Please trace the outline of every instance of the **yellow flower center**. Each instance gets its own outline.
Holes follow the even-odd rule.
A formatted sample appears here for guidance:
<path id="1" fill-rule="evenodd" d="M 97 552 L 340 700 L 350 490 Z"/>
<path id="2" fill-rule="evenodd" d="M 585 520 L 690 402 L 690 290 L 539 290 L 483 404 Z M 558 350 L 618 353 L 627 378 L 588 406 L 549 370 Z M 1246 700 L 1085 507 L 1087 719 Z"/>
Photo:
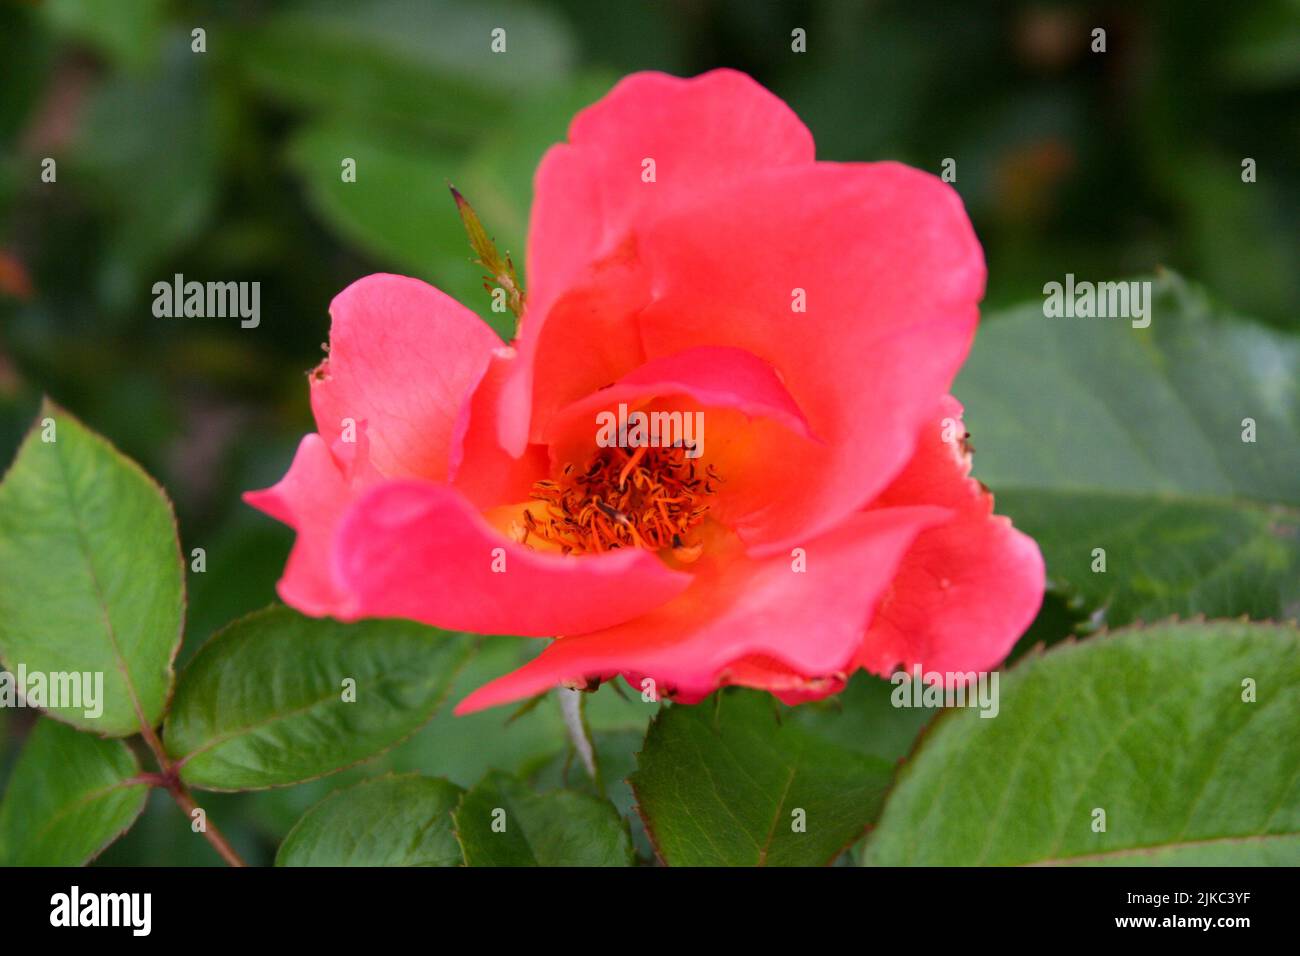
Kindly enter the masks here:
<path id="1" fill-rule="evenodd" d="M 690 534 L 703 521 L 721 478 L 711 464 L 706 466 L 687 456 L 685 447 L 639 447 L 634 449 L 602 448 L 583 468 L 571 462 L 565 465 L 557 478 L 537 480 L 529 497 L 540 504 L 524 510 L 520 520 L 511 523 L 511 535 L 522 544 L 537 538 L 567 553 L 602 552 L 626 546 L 671 551 L 675 559 L 686 564 L 698 558 L 703 545 Z"/>

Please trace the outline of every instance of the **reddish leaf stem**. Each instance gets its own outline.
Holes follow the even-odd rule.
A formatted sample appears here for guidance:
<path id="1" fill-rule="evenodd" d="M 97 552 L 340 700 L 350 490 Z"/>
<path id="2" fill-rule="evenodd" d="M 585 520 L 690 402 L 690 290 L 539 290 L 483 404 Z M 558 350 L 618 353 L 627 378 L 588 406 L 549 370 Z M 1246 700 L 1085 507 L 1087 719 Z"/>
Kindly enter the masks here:
<path id="1" fill-rule="evenodd" d="M 199 808 L 190 791 L 180 779 L 177 765 L 172 762 L 153 728 L 142 725 L 142 736 L 159 765 L 161 772 L 156 784 L 165 787 L 186 815 L 192 822 L 195 809 Z M 242 867 L 246 864 L 215 825 L 205 819 L 203 828 L 200 832 L 227 864 L 234 867 Z"/>

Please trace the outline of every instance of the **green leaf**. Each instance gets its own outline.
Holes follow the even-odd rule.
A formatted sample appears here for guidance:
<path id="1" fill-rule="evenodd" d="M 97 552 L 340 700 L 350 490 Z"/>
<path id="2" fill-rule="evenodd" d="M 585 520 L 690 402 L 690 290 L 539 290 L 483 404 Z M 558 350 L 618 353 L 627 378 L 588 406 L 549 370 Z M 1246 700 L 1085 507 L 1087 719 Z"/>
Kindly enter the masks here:
<path id="1" fill-rule="evenodd" d="M 207 56 L 192 53 L 188 33 L 154 46 L 162 53 L 161 69 L 144 75 L 111 74 L 95 87 L 83 108 L 84 114 L 68 152 L 69 176 L 102 211 L 109 230 L 97 261 L 98 305 L 119 320 L 136 322 L 144 292 L 156 280 L 172 278 L 163 266 L 201 235 L 217 205 L 223 118 Z"/>
<path id="2" fill-rule="evenodd" d="M 587 794 L 560 789 L 537 794 L 520 781 L 501 772 L 492 772 L 464 796 L 454 815 L 456 833 L 469 866 L 629 866 L 633 855 L 630 836 L 616 809 L 609 802 Z"/>
<path id="3" fill-rule="evenodd" d="M 631 782 L 648 829 L 662 859 L 671 865 L 826 865 L 865 831 L 876 817 L 894 769 L 888 761 L 831 744 L 795 722 L 767 694 L 739 689 L 721 692 L 704 705 L 666 707 L 652 724 Z"/>
<path id="4" fill-rule="evenodd" d="M 111 868 L 143 865 L 162 868 L 225 868 L 230 865 L 216 852 L 203 833 L 194 832 L 192 817 L 178 808 L 173 796 L 162 787 L 153 787 L 143 812 L 130 830 L 94 860 L 97 867 Z M 268 831 L 278 835 L 288 831 L 296 820 L 290 820 L 281 829 L 269 831 L 247 816 L 247 794 L 205 794 L 199 802 L 210 824 L 216 822 L 224 836 L 249 867 L 269 866 L 272 854 L 268 850 Z"/>
<path id="5" fill-rule="evenodd" d="M 620 730 L 592 731 L 592 740 L 600 785 L 591 779 L 571 743 L 553 755 L 550 760 L 535 770 L 529 778 L 530 785 L 539 790 L 566 788 L 606 798 L 613 804 L 628 827 L 636 852 L 647 861 L 653 859 L 653 849 L 645 832 L 644 825 L 636 811 L 635 797 L 626 779 L 635 769 L 637 752 L 644 738 L 644 727 L 639 731 L 626 729 Z"/>
<path id="6" fill-rule="evenodd" d="M 328 0 L 307 6 L 299 4 L 261 19 L 255 28 L 244 31 L 231 47 L 248 80 L 280 101 L 329 111 L 373 126 L 377 122 L 465 136 L 476 133 L 506 111 L 512 97 L 556 84 L 567 75 L 572 50 L 564 24 L 552 14 L 534 8 L 483 0 Z M 507 30 L 505 54 L 491 53 L 492 31 L 500 26 Z"/>
<path id="7" fill-rule="evenodd" d="M 497 287 L 491 290 L 494 295 L 498 288 L 506 295 L 509 309 L 517 317 L 523 314 L 523 293 L 513 261 L 509 253 L 503 256 L 487 233 L 472 206 L 453 185 L 450 190 L 456 204 L 459 215 L 467 233 L 467 238 L 477 257 L 475 262 L 487 271 L 488 281 Z"/>
<path id="8" fill-rule="evenodd" d="M 148 67 L 156 61 L 164 20 L 164 0 L 117 0 L 110 11 L 93 0 L 47 0 L 36 7 L 55 31 L 86 42 L 125 66 L 136 69 Z"/>
<path id="9" fill-rule="evenodd" d="M 1225 622 L 1164 624 L 1068 644 L 1027 659 L 1001 677 L 999 716 L 986 720 L 973 710 L 953 710 L 936 722 L 902 771 L 866 848 L 865 861 L 881 865 L 931 865 L 1061 863 L 1198 865 L 1300 863 L 1300 735 L 1300 632 L 1293 626 Z M 1098 809 L 1105 812 L 1105 832 L 1093 831 Z M 1257 700 L 1246 702 L 1245 680 L 1252 680 Z"/>
<path id="10" fill-rule="evenodd" d="M 0 656 L 12 672 L 23 664 L 29 672 L 103 674 L 102 715 L 87 717 L 97 709 L 80 706 L 47 707 L 52 716 L 107 737 L 139 733 L 142 720 L 151 727 L 161 720 L 173 679 L 172 662 L 181 638 L 184 599 L 182 563 L 171 506 L 162 490 L 135 464 L 61 408 L 47 401 L 0 487 Z"/>
<path id="11" fill-rule="evenodd" d="M 446 184 L 459 166 L 446 151 L 413 140 L 334 120 L 308 125 L 292 139 L 288 149 L 289 163 L 306 185 L 308 197 L 318 215 L 344 239 L 373 256 L 381 267 L 403 271 L 430 281 L 468 307 L 487 311 L 491 300 L 483 287 L 483 269 L 471 262 L 471 252 Z M 355 160 L 356 181 L 342 180 L 342 160 Z"/>
<path id="12" fill-rule="evenodd" d="M 1181 614 L 1289 618 L 1300 608 L 1300 340 L 1218 313 L 1180 278 L 1165 273 L 1154 280 L 1150 328 L 1136 329 L 1125 319 L 1046 318 L 1039 302 L 986 322 L 954 391 L 967 405 L 966 421 L 976 447 L 976 473 L 997 495 L 997 508 L 1040 543 L 1054 587 L 1079 595 L 1111 626 Z M 1254 419 L 1256 442 L 1243 441 L 1243 419 Z M 1105 572 L 1094 571 L 1095 549 L 1105 550 Z"/>
<path id="13" fill-rule="evenodd" d="M 462 863 L 461 851 L 453 832 L 451 814 L 463 791 L 447 781 L 412 774 L 381 777 L 336 791 L 308 811 L 287 835 L 277 855 L 276 866 L 456 866 Z"/>
<path id="14" fill-rule="evenodd" d="M 0 866 L 80 866 L 96 856 L 131 826 L 145 806 L 149 788 L 146 784 L 129 782 L 140 772 L 135 758 L 125 743 L 97 738 L 52 720 L 39 720 L 33 728 L 9 780 L 0 809 Z"/>
<path id="15" fill-rule="evenodd" d="M 852 676 L 844 690 L 836 695 L 781 711 L 782 720 L 795 724 L 821 739 L 842 749 L 876 757 L 892 764 L 904 758 L 912 749 L 918 735 L 933 713 L 922 708 L 902 708 L 893 706 L 890 698 L 896 687 L 891 682 L 859 670 Z"/>
<path id="16" fill-rule="evenodd" d="M 566 733 L 557 696 L 552 692 L 526 713 L 519 716 L 515 707 L 492 708 L 463 716 L 455 716 L 450 706 L 439 711 L 429 723 L 385 758 L 389 768 L 397 771 L 423 772 L 432 768 L 442 777 L 469 789 L 491 770 L 501 770 L 524 778 L 536 772 L 564 745 Z M 458 675 L 448 699 L 457 702 L 482 685 L 526 663 L 545 647 L 543 641 L 506 636 L 482 637 L 472 658 Z M 658 705 L 641 703 L 639 695 L 627 701 L 607 685 L 588 698 L 587 719 L 593 731 L 634 730 L 642 740 L 647 722 Z"/>
<path id="17" fill-rule="evenodd" d="M 506 120 L 495 127 L 465 158 L 453 179 L 459 189 L 471 199 L 490 237 L 502 252 L 512 254 L 516 266 L 523 268 L 535 172 L 546 152 L 554 145 L 567 141 L 569 127 L 576 114 L 607 94 L 618 77 L 599 72 L 578 76 L 561 87 L 518 99 Z M 528 280 L 525 275 L 520 278 L 526 289 Z"/>
<path id="18" fill-rule="evenodd" d="M 333 114 L 304 126 L 289 142 L 287 162 L 302 180 L 315 213 L 342 238 L 372 256 L 379 266 L 424 278 L 481 315 L 504 338 L 514 337 L 514 316 L 491 310 L 491 296 L 484 288 L 485 269 L 476 263 L 446 184 L 453 181 L 473 203 L 490 241 L 522 269 L 533 173 L 546 149 L 564 139 L 572 115 L 606 91 L 610 83 L 602 78 L 585 78 L 542 96 L 521 97 L 509 114 L 468 157 L 440 143 L 434 145 L 404 127 L 400 131 L 386 130 L 370 122 Z M 343 181 L 342 160 L 355 160 L 355 181 Z"/>
<path id="19" fill-rule="evenodd" d="M 347 767 L 387 749 L 417 730 L 441 703 L 456 672 L 469 655 L 472 639 L 410 622 L 383 620 L 344 624 L 332 620 L 307 618 L 285 607 L 271 607 L 235 622 L 209 640 L 184 670 L 164 730 L 166 750 L 178 760 L 182 781 L 197 787 L 216 790 L 246 790 L 297 783 Z M 346 680 L 355 681 L 355 701 L 345 700 Z"/>

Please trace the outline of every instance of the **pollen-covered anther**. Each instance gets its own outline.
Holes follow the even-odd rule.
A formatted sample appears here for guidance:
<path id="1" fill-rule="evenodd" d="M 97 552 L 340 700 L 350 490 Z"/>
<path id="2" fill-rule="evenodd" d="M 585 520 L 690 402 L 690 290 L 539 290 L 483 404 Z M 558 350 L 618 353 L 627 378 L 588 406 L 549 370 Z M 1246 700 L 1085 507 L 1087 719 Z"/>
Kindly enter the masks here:
<path id="1" fill-rule="evenodd" d="M 712 465 L 703 466 L 686 455 L 686 448 L 641 446 L 634 449 L 603 448 L 583 468 L 571 463 L 564 465 L 558 478 L 538 480 L 530 496 L 545 508 L 524 510 L 522 538 L 511 531 L 516 540 L 540 539 L 559 546 L 564 553 L 600 552 L 627 547 L 667 550 L 681 563 L 690 563 L 699 558 L 703 544 L 689 539 L 689 533 L 703 520 L 709 508 L 708 498 L 714 494 L 721 479 Z"/>

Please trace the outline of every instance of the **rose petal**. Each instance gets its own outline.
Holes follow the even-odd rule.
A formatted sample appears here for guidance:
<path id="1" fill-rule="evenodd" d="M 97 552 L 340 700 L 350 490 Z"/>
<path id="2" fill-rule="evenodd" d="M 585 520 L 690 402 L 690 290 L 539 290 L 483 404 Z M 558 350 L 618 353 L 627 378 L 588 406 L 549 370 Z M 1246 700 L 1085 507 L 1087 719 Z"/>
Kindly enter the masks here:
<path id="1" fill-rule="evenodd" d="M 857 513 L 833 531 L 805 545 L 806 570 L 797 572 L 790 554 L 755 560 L 738 553 L 718 555 L 712 567 L 702 570 L 690 589 L 654 612 L 597 633 L 578 634 L 556 640 L 530 663 L 474 692 L 455 709 L 458 715 L 529 696 L 555 685 L 622 673 L 652 676 L 661 692 L 690 703 L 714 690 L 728 665 L 756 654 L 768 656 L 809 678 L 830 677 L 848 668 L 859 645 L 866 620 L 910 543 L 924 529 L 951 516 L 946 508 L 919 507 Z"/>
<path id="2" fill-rule="evenodd" d="M 522 406 L 504 411 L 501 405 L 508 400 L 505 388 L 516 354 L 514 348 L 503 346 L 494 351 L 491 363 L 470 402 L 465 435 L 459 444 L 462 450 L 461 459 L 450 471 L 451 484 L 478 508 L 485 510 L 501 503 L 527 499 L 536 481 L 549 475 L 549 465 L 546 446 L 530 444 L 520 457 L 513 457 L 500 446 L 496 428 L 498 417 L 504 415 L 528 417 L 526 398 Z"/>
<path id="3" fill-rule="evenodd" d="M 806 419 L 769 364 L 740 349 L 721 347 L 702 347 L 657 358 L 639 367 L 616 382 L 561 410 L 552 421 L 545 440 L 551 444 L 560 436 L 576 429 L 587 432 L 589 445 L 596 432 L 595 416 L 598 412 L 651 396 L 687 395 L 701 405 L 736 409 L 749 418 L 764 417 L 774 419 L 796 436 L 811 438 Z"/>
<path id="4" fill-rule="evenodd" d="M 626 76 L 596 103 L 579 113 L 570 125 L 569 142 L 552 148 L 543 158 L 536 177 L 528 245 L 528 269 L 531 299 L 542 311 L 586 266 L 610 253 L 633 224 L 681 207 L 758 170 L 814 161 L 814 143 L 807 128 L 784 102 L 742 72 L 721 68 L 687 80 L 652 71 Z M 644 160 L 655 160 L 655 181 L 643 182 Z"/>
<path id="5" fill-rule="evenodd" d="M 772 508 L 755 514 L 736 529 L 749 544 L 774 553 L 831 527 L 875 497 L 909 460 L 921 425 L 950 384 L 968 350 L 977 320 L 984 279 L 983 256 L 956 192 L 933 176 L 893 163 L 843 165 L 822 163 L 768 172 L 716 192 L 707 205 L 657 221 L 638 233 L 639 254 L 654 282 L 654 301 L 638 314 L 649 359 L 694 347 L 722 345 L 744 349 L 774 366 L 823 444 L 769 463 Z M 801 291 L 807 312 L 792 309 Z"/>
<path id="6" fill-rule="evenodd" d="M 282 601 L 308 614 L 320 615 L 329 613 L 344 602 L 345 594 L 333 577 L 330 552 L 334 532 L 353 495 L 349 480 L 319 435 L 309 433 L 301 441 L 288 471 L 281 480 L 269 488 L 245 493 L 242 497 L 247 503 L 295 529 L 297 537 L 277 589 Z"/>
<path id="7" fill-rule="evenodd" d="M 536 175 L 528 241 L 529 302 L 517 343 L 521 358 L 509 389 L 525 395 L 540 394 L 544 414 L 619 376 L 641 362 L 640 346 L 628 317 L 639 303 L 634 269 L 626 269 L 627 257 L 636 255 L 628 234 L 654 218 L 697 203 L 713 191 L 761 170 L 813 161 L 812 135 L 788 106 L 749 77 L 733 70 L 716 70 L 687 80 L 656 73 L 638 73 L 621 80 L 606 96 L 579 114 L 571 124 L 568 143 L 555 146 L 544 156 Z M 573 374 L 574 344 L 585 351 L 594 348 L 616 357 L 601 383 Z M 611 275 L 593 277 L 590 271 L 600 263 L 622 263 L 619 281 L 631 287 L 614 296 L 596 294 L 605 307 L 588 308 L 592 293 L 575 294 L 575 289 L 609 288 Z M 527 424 L 504 417 L 500 421 L 502 445 L 513 454 L 521 454 L 529 433 Z M 642 181 L 645 159 L 655 160 L 655 181 Z M 548 402 L 551 392 L 574 388 L 578 387 Z M 573 328 L 586 327 L 588 334 L 574 337 Z M 555 308 L 562 296 L 569 300 L 564 308 Z"/>
<path id="8" fill-rule="evenodd" d="M 368 423 L 371 440 L 371 461 L 383 476 L 445 479 L 458 452 L 455 439 L 462 435 L 470 396 L 483 375 L 500 340 L 479 317 L 432 286 L 412 278 L 381 274 L 368 276 L 351 284 L 331 302 L 330 355 L 311 376 L 311 400 L 319 432 L 329 444 L 341 438 L 344 419 Z"/>
<path id="9" fill-rule="evenodd" d="M 784 703 L 791 706 L 813 700 L 817 700 L 841 691 L 846 683 L 846 675 L 834 675 L 818 678 L 809 678 L 766 655 L 750 655 L 728 665 L 721 677 L 721 683 L 768 691 Z"/>
<path id="10" fill-rule="evenodd" d="M 389 481 L 372 489 L 347 512 L 336 537 L 334 574 L 349 595 L 349 603 L 338 615 L 347 619 L 366 617 L 401 617 L 455 630 L 540 636 L 582 632 L 610 626 L 651 610 L 680 593 L 691 581 L 690 575 L 671 570 L 649 550 L 629 549 L 577 557 L 535 552 L 500 535 L 455 489 L 427 481 Z"/>
<path id="11" fill-rule="evenodd" d="M 943 505 L 955 509 L 956 516 L 951 522 L 922 532 L 906 555 L 895 580 L 866 635 L 857 663 L 883 677 L 899 666 L 909 670 L 918 663 L 927 671 L 960 672 L 989 670 L 1003 660 L 1037 614 L 1044 594 L 1045 570 L 1040 551 L 1032 539 L 1014 529 L 1007 518 L 993 514 L 994 498 L 969 476 L 971 461 L 962 443 L 961 405 L 949 397 L 924 429 L 915 457 L 879 499 L 878 505 L 889 509 L 902 503 Z"/>

